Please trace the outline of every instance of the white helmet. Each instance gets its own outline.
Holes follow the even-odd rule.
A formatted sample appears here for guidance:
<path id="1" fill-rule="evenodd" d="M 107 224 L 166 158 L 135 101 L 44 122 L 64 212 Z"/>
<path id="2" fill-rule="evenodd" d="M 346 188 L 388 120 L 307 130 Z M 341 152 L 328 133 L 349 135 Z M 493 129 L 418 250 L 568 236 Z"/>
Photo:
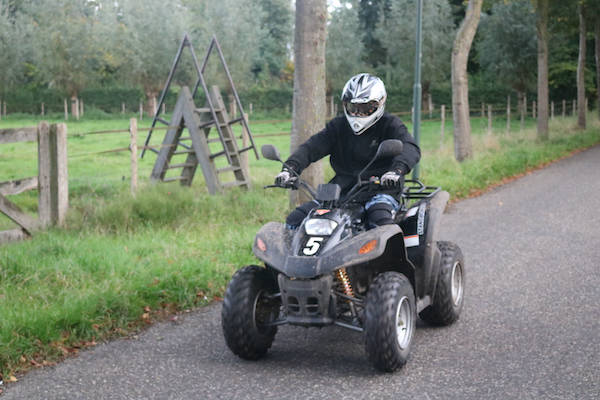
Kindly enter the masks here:
<path id="1" fill-rule="evenodd" d="M 378 77 L 365 73 L 361 73 L 350 78 L 343 88 L 341 99 L 343 103 L 344 112 L 349 124 L 356 135 L 360 135 L 379 120 L 384 113 L 385 103 L 387 96 L 384 84 Z"/>

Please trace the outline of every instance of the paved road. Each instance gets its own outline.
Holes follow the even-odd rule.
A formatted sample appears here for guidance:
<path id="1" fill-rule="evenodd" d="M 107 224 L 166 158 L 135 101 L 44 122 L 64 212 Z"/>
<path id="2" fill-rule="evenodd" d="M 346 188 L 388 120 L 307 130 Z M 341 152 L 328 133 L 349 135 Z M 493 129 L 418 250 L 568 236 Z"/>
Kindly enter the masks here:
<path id="1" fill-rule="evenodd" d="M 367 364 L 360 335 L 340 328 L 321 329 L 281 327 L 269 356 L 260 362 L 246 362 L 238 359 L 227 350 L 220 330 L 220 303 L 187 315 L 182 324 L 166 323 L 155 326 L 136 339 L 122 340 L 99 346 L 55 367 L 33 371 L 7 389 L 4 399 L 326 399 L 474 399 L 599 399 L 600 392 L 600 145 L 474 199 L 466 200 L 451 206 L 445 219 L 443 237 L 458 242 L 466 257 L 468 277 L 464 314 L 454 326 L 436 329 L 421 324 L 417 331 L 411 359 L 404 369 L 394 374 L 377 373 Z"/>

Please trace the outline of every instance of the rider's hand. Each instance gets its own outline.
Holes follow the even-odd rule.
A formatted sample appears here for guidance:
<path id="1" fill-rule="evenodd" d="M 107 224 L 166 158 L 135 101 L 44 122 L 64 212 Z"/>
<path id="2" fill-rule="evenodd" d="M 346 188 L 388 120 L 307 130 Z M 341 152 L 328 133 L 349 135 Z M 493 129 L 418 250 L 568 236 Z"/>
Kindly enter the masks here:
<path id="1" fill-rule="evenodd" d="M 292 182 L 292 176 L 288 169 L 283 169 L 275 178 L 275 185 L 280 186 L 284 186 Z"/>
<path id="2" fill-rule="evenodd" d="M 380 179 L 381 185 L 387 188 L 393 188 L 401 186 L 404 180 L 404 175 L 400 173 L 397 171 L 389 171 L 382 175 Z"/>

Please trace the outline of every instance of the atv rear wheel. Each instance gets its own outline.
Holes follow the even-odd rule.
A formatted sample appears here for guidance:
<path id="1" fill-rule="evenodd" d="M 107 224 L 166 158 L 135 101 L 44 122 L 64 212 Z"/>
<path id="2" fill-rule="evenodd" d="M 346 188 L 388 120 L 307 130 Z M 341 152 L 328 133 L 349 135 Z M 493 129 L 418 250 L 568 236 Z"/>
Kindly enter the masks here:
<path id="1" fill-rule="evenodd" d="M 251 360 L 256 360 L 264 356 L 271 346 L 277 331 L 277 326 L 265 326 L 269 322 L 273 322 L 278 316 L 281 302 L 271 297 L 276 291 L 276 285 L 270 273 L 264 268 L 254 265 L 250 265 L 238 270 L 233 276 L 225 293 L 222 310 L 222 327 L 226 343 L 233 353 L 244 359 Z"/>
<path id="2" fill-rule="evenodd" d="M 422 320 L 434 325 L 450 325 L 458 319 L 463 307 L 464 299 L 464 286 L 465 282 L 464 259 L 460 249 L 456 244 L 449 242 L 441 241 L 436 243 L 441 252 L 440 263 L 440 273 L 433 300 L 433 304 L 426 308 L 419 314 Z"/>
<path id="3" fill-rule="evenodd" d="M 403 366 L 407 362 L 415 329 L 416 315 L 415 298 L 413 288 L 407 277 L 397 272 L 385 272 L 378 275 L 369 287 L 366 299 L 364 331 L 365 335 L 366 351 L 370 361 L 378 369 L 385 372 L 392 372 Z"/>

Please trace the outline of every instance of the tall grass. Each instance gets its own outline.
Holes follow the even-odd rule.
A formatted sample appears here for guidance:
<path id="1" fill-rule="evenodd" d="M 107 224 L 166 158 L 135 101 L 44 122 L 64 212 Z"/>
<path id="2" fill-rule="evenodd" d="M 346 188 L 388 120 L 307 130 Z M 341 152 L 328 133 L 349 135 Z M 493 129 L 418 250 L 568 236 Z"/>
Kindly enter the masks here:
<path id="1" fill-rule="evenodd" d="M 38 364 L 55 361 L 82 346 L 139 329 L 160 315 L 160 310 L 171 312 L 206 304 L 222 294 L 230 276 L 240 266 L 257 262 L 251 251 L 253 236 L 260 226 L 271 220 L 283 220 L 288 211 L 287 192 L 280 190 L 263 191 L 262 186 L 270 183 L 280 167 L 277 163 L 251 157 L 253 187 L 250 191 L 230 190 L 218 196 L 208 196 L 199 172 L 191 189 L 174 184 L 144 185 L 135 198 L 130 195 L 128 184 L 128 155 L 73 158 L 69 161 L 71 192 L 70 209 L 65 227 L 38 234 L 31 240 L 0 247 L 0 372 L 6 376 Z M 498 133 L 488 136 L 474 120 L 474 158 L 460 164 L 454 160 L 449 126 L 444 143 L 440 146 L 439 123 L 427 122 L 423 124 L 421 179 L 431 185 L 441 185 L 455 197 L 464 197 L 499 181 L 565 155 L 574 150 L 600 143 L 600 129 L 596 120 L 590 123 L 591 128 L 583 132 L 572 129 L 573 120 L 553 120 L 551 139 L 543 143 L 537 142 L 531 121 L 523 133 L 515 125 L 510 135 L 504 133 L 504 123 L 500 120 L 495 127 Z M 69 139 L 69 152 L 95 152 L 111 146 L 120 147 L 124 137 L 94 137 L 73 135 Z M 11 153 L 0 153 L 0 181 L 23 170 L 19 167 L 31 162 L 35 154 L 16 146 Z M 258 146 L 268 142 L 277 144 L 284 158 L 289 154 L 289 137 L 256 138 Z M 22 207 L 34 213 L 36 203 L 34 193 L 15 197 Z M 148 176 L 154 157 L 142 162 L 141 175 Z M 278 132 L 288 126 L 266 126 L 262 132 Z M 332 177 L 331 169 L 327 168 L 326 176 Z"/>

